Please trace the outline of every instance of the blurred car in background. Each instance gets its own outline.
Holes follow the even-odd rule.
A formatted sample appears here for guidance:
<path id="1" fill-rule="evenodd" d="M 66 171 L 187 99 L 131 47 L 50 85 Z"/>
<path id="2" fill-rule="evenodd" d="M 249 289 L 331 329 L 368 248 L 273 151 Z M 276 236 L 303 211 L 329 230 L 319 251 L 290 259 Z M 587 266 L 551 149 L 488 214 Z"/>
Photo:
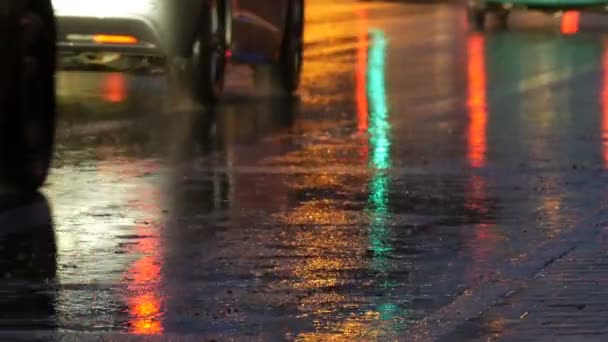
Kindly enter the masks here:
<path id="1" fill-rule="evenodd" d="M 257 84 L 264 87 L 271 86 L 289 94 L 298 88 L 302 59 L 302 39 L 304 16 L 304 0 L 114 0 L 96 1 L 74 0 L 53 0 L 59 25 L 59 49 L 64 54 L 85 54 L 95 58 L 112 53 L 124 56 L 150 58 L 160 58 L 172 76 L 188 77 L 188 84 L 194 98 L 202 104 L 210 104 L 220 98 L 224 87 L 225 70 L 229 60 L 254 66 Z"/>
<path id="2" fill-rule="evenodd" d="M 468 0 L 467 5 L 467 11 L 469 23 L 474 30 L 481 31 L 485 29 L 488 14 L 492 14 L 501 28 L 506 28 L 508 23 L 508 19 L 512 11 L 519 10 L 531 10 L 554 14 L 557 13 L 562 13 L 570 11 L 592 11 L 605 13 L 608 9 L 608 0 Z"/>
<path id="3" fill-rule="evenodd" d="M 54 77 L 55 65 L 55 23 L 50 0 L 0 0 L 0 44 L 2 51 L 0 58 L 0 178 L 4 185 L 25 190 L 35 190 L 44 183 L 51 163 L 55 130 L 55 81 Z"/>

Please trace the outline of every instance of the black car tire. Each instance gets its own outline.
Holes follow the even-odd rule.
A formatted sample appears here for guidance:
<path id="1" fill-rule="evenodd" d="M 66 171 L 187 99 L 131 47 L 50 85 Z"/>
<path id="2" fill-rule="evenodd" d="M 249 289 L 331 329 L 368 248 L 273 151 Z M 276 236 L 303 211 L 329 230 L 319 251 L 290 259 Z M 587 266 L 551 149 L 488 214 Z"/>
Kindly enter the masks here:
<path id="1" fill-rule="evenodd" d="M 303 0 L 293 0 L 290 4 L 288 11 L 286 27 L 278 61 L 272 64 L 265 64 L 254 66 L 254 81 L 257 89 L 267 92 L 272 92 L 277 91 L 283 94 L 292 94 L 298 89 L 300 82 L 303 60 L 303 43 L 304 21 L 304 4 Z"/>
<path id="2" fill-rule="evenodd" d="M 211 0 L 205 2 L 200 22 L 200 26 L 194 40 L 192 48 L 191 65 L 191 71 L 192 79 L 191 88 L 194 99 L 201 104 L 206 105 L 215 103 L 221 96 L 223 92 L 224 86 L 226 63 L 226 22 L 223 16 L 222 9 L 227 7 L 220 5 L 218 0 Z"/>
<path id="3" fill-rule="evenodd" d="M 27 191 L 33 191 L 42 186 L 47 177 L 53 154 L 55 131 L 55 97 L 56 29 L 52 7 L 49 0 L 30 0 L 24 9 L 9 15 L 18 17 L 13 27 L 16 33 L 15 45 L 2 53 L 15 52 L 11 56 L 16 67 L 9 76 L 11 83 L 15 85 L 15 96 L 7 105 L 7 109 L 3 109 L 0 126 L 0 179 L 8 186 Z"/>

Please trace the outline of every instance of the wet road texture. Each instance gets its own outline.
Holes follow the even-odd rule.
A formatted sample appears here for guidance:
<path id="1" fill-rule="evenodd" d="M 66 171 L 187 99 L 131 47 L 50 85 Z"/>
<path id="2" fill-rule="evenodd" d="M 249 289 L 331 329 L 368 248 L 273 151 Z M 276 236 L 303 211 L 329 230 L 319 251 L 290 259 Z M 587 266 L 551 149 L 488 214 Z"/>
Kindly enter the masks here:
<path id="1" fill-rule="evenodd" d="M 463 8 L 456 5 L 336 1 L 330 4 L 312 0 L 308 4 L 305 63 L 302 88 L 297 99 L 280 99 L 254 94 L 248 68 L 232 68 L 224 101 L 211 111 L 171 102 L 164 76 L 132 73 L 65 71 L 58 75 L 60 117 L 56 158 L 48 183 L 35 199 L 0 196 L 2 234 L 0 240 L 0 331 L 1 340 L 67 340 L 100 337 L 111 340 L 147 337 L 162 340 L 255 340 L 272 341 L 433 340 L 447 335 L 458 341 L 460 327 L 506 294 L 519 289 L 550 264 L 597 237 L 606 221 L 608 146 L 608 25 L 604 18 L 585 14 L 566 26 L 560 18 L 527 12 L 513 15 L 509 31 L 469 32 Z"/>

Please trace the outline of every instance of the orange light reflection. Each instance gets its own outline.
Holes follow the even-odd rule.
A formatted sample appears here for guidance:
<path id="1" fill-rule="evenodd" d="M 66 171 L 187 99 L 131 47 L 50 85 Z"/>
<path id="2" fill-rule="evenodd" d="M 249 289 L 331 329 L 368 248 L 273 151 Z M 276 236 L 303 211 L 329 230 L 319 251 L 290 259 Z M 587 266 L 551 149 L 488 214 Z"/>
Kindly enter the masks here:
<path id="1" fill-rule="evenodd" d="M 147 256 L 141 259 L 140 259 L 133 264 L 131 269 L 133 273 L 133 279 L 136 284 L 147 284 L 156 281 L 160 275 L 160 266 L 154 256 Z"/>
<path id="2" fill-rule="evenodd" d="M 160 319 L 162 315 L 161 308 L 161 301 L 155 287 L 161 275 L 161 268 L 158 256 L 159 245 L 157 240 L 152 237 L 141 242 L 136 249 L 138 253 L 147 254 L 133 264 L 128 272 L 132 278 L 131 282 L 128 287 L 137 295 L 129 299 L 129 312 L 131 316 L 131 333 L 146 335 L 153 334 L 161 334 L 164 330 Z M 137 232 L 142 235 L 151 233 L 149 227 L 138 227 Z"/>
<path id="3" fill-rule="evenodd" d="M 128 288 L 131 294 L 127 300 L 130 317 L 130 333 L 144 335 L 162 334 L 164 330 L 162 322 L 162 300 L 158 287 L 161 277 L 161 253 L 162 247 L 158 237 L 159 233 L 157 224 L 138 225 L 135 229 L 135 234 L 142 237 L 134 247 L 132 253 L 141 254 L 141 258 L 134 262 L 126 273 L 128 281 Z M 153 216 L 160 211 L 157 200 L 160 196 L 157 189 L 153 187 L 145 187 L 138 190 L 141 200 L 130 204 L 132 209 L 150 217 L 145 221 L 154 222 Z M 159 166 L 153 163 L 145 166 L 141 165 L 130 171 L 134 174 L 148 170 L 159 170 Z"/>
<path id="4" fill-rule="evenodd" d="M 475 168 L 485 167 L 486 163 L 487 142 L 486 133 L 488 117 L 487 109 L 486 88 L 485 42 L 483 36 L 478 35 L 474 35 L 469 37 L 467 41 L 468 61 L 467 69 L 468 81 L 468 92 L 469 124 L 467 135 L 468 149 L 467 157 L 470 165 Z"/>
<path id="5" fill-rule="evenodd" d="M 111 73 L 106 75 L 103 85 L 104 87 L 104 97 L 107 101 L 115 103 L 123 102 L 126 98 L 126 80 L 124 74 L 120 73 Z"/>
<path id="6" fill-rule="evenodd" d="M 574 34 L 579 31 L 579 27 L 580 13 L 576 11 L 568 11 L 563 14 L 561 22 L 561 32 L 564 34 Z"/>
<path id="7" fill-rule="evenodd" d="M 163 327 L 158 317 L 160 312 L 160 300 L 152 294 L 143 294 L 132 299 L 130 312 L 134 318 L 131 322 L 131 331 L 135 334 L 145 335 L 160 334 L 163 332 Z"/>

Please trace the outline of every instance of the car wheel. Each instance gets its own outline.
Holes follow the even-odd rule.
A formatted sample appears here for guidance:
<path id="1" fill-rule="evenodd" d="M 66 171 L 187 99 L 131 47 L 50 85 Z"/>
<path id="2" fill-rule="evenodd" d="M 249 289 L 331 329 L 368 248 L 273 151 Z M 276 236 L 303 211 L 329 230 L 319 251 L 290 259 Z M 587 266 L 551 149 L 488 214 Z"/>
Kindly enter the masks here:
<path id="1" fill-rule="evenodd" d="M 55 132 L 55 83 L 54 76 L 56 59 L 55 52 L 55 23 L 51 3 L 47 0 L 32 0 L 26 10 L 18 15 L 18 46 L 6 51 L 15 51 L 16 70 L 10 76 L 18 94 L 9 106 L 9 110 L 3 113 L 7 116 L 2 117 L 1 131 L 2 139 L 0 176 L 4 182 L 21 190 L 32 191 L 40 187 L 46 179 L 52 158 Z"/>
<path id="2" fill-rule="evenodd" d="M 211 104 L 217 101 L 221 96 L 223 92 L 226 66 L 226 41 L 225 24 L 217 1 L 207 1 L 200 22 L 200 27 L 195 38 L 192 49 L 191 63 L 192 87 L 193 97 L 201 104 Z"/>
<path id="3" fill-rule="evenodd" d="M 259 65 L 254 68 L 254 80 L 257 88 L 267 91 L 278 91 L 284 94 L 291 94 L 297 90 L 299 86 L 303 61 L 303 42 L 304 20 L 304 4 L 302 0 L 295 0 L 290 3 L 288 18 L 285 30 L 284 39 L 281 48 L 278 62 L 270 65 Z"/>

